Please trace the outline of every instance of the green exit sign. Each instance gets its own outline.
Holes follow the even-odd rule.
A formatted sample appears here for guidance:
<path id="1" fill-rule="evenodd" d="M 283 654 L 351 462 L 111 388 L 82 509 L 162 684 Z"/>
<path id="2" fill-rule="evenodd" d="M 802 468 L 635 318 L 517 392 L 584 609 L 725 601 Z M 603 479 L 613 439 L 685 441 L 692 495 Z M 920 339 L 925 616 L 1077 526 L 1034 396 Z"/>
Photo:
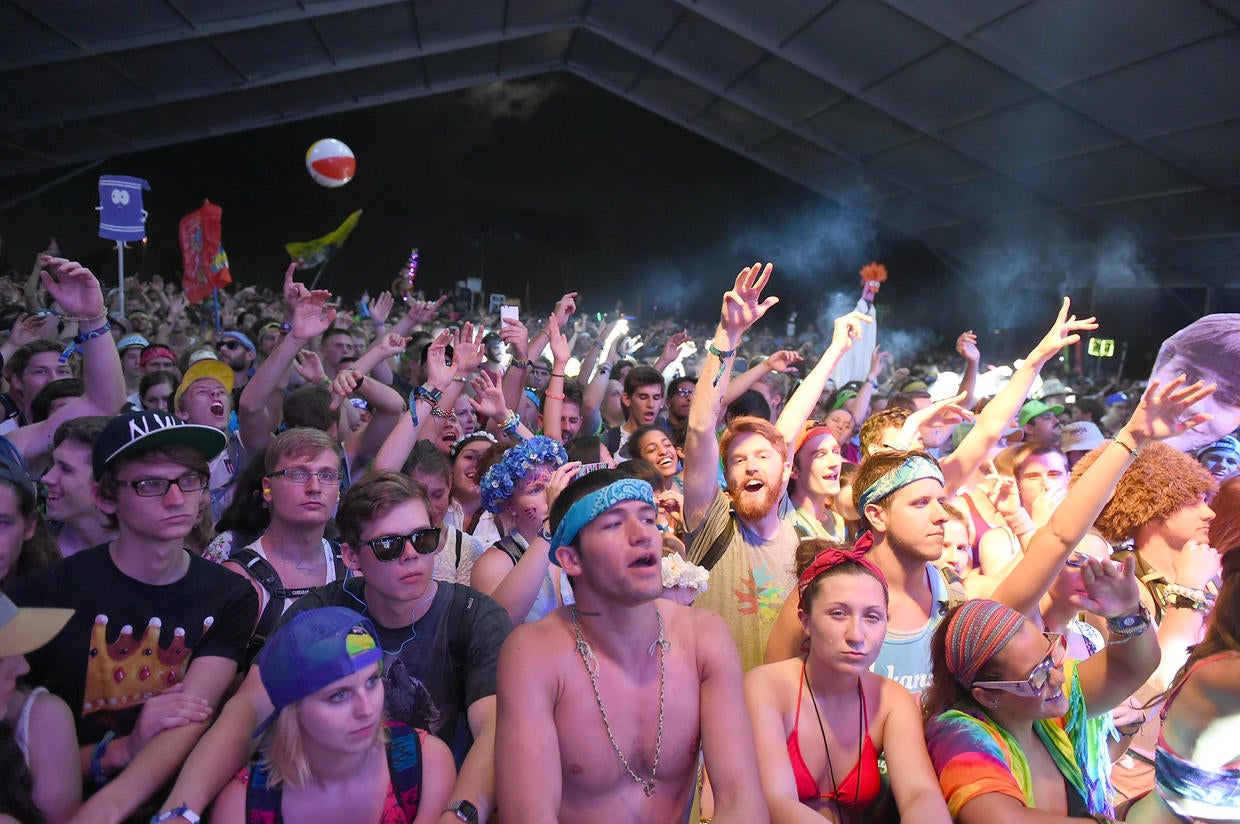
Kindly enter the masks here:
<path id="1" fill-rule="evenodd" d="M 1115 339 L 1090 338 L 1088 345 L 1088 354 L 1097 357 L 1114 357 L 1115 353 Z"/>

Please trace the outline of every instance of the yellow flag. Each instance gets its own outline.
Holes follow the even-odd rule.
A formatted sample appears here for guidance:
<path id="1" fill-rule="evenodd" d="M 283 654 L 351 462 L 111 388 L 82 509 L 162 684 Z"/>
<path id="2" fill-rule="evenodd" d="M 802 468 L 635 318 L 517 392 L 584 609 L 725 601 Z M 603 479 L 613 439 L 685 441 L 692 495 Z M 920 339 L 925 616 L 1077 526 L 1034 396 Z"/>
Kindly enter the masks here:
<path id="1" fill-rule="evenodd" d="M 357 210 L 348 216 L 340 226 L 325 236 L 306 242 L 292 242 L 285 245 L 286 250 L 299 269 L 313 269 L 323 264 L 336 254 L 356 225 L 363 210 Z"/>

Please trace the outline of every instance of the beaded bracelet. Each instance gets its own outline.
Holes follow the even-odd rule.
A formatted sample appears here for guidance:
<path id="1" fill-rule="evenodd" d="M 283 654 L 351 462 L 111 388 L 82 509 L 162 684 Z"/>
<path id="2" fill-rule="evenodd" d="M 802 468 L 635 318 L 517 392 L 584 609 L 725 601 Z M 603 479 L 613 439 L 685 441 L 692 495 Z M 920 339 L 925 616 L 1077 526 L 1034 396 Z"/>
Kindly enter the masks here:
<path id="1" fill-rule="evenodd" d="M 514 411 L 510 410 L 505 420 L 500 424 L 499 428 L 503 431 L 509 432 L 511 435 L 521 424 L 521 420 L 519 415 Z"/>
<path id="2" fill-rule="evenodd" d="M 1135 459 L 1139 456 L 1138 450 L 1130 447 L 1117 437 L 1112 439 L 1113 442 L 1120 446 L 1129 453 L 1132 458 Z"/>

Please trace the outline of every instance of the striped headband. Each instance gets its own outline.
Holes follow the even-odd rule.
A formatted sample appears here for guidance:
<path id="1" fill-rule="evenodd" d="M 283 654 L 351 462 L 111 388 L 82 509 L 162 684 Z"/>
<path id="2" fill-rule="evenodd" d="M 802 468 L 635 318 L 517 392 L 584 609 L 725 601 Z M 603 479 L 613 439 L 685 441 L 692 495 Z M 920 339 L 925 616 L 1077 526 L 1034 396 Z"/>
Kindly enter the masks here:
<path id="1" fill-rule="evenodd" d="M 655 506 L 652 487 L 648 482 L 632 478 L 623 478 L 584 496 L 572 504 L 557 526 L 551 540 L 549 552 L 551 562 L 559 567 L 556 551 L 559 547 L 569 545 L 573 542 L 582 528 L 610 508 L 620 503 L 632 500 L 639 501 Z"/>
<path id="2" fill-rule="evenodd" d="M 858 510 L 863 512 L 867 505 L 881 500 L 898 490 L 919 480 L 932 478 L 945 486 L 944 477 L 937 463 L 933 459 L 917 454 L 912 454 L 902 464 L 882 476 L 863 492 L 859 500 Z"/>
<path id="3" fill-rule="evenodd" d="M 946 664 L 954 679 L 964 688 L 970 689 L 982 667 L 1010 641 L 1020 629 L 1025 619 L 1020 613 L 1003 604 L 990 600 L 976 599 L 968 601 L 954 613 L 948 625 L 945 643 Z"/>

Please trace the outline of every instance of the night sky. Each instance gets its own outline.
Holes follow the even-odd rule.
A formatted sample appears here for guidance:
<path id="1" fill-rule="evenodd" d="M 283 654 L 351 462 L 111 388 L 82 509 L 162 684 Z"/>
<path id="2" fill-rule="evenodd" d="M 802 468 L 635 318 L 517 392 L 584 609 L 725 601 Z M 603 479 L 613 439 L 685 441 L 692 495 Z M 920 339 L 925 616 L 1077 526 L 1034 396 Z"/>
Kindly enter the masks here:
<path id="1" fill-rule="evenodd" d="M 548 306 L 563 290 L 580 289 L 583 310 L 664 313 L 679 304 L 682 316 L 710 321 L 738 268 L 761 258 L 777 264 L 771 291 L 784 299 L 772 318 L 780 326 L 795 307 L 801 327 L 856 300 L 859 268 L 873 259 L 884 262 L 892 274 L 880 297 L 888 327 L 909 330 L 915 344 L 951 340 L 963 328 L 999 326 L 1015 348 L 1025 352 L 1055 314 L 1054 293 L 1028 295 L 997 324 L 977 310 L 977 285 L 937 260 L 927 249 L 659 116 L 569 75 L 559 74 L 218 137 L 114 158 L 0 212 L 3 266 L 27 273 L 34 255 L 53 234 L 63 250 L 114 283 L 116 265 L 111 243 L 97 237 L 97 176 L 122 173 L 148 179 L 148 250 L 133 246 L 126 254 L 126 274 L 180 276 L 177 221 L 207 198 L 223 208 L 223 237 L 235 283 L 277 286 L 288 260 L 283 243 L 324 236 L 359 207 L 365 212 L 340 254 L 328 266 L 320 284 L 349 299 L 390 286 L 414 245 L 420 248 L 418 287 L 433 295 L 466 277 L 482 275 L 486 292 L 502 292 Z M 345 141 L 358 157 L 357 177 L 341 189 L 320 188 L 305 172 L 304 156 L 309 144 L 329 136 Z M 1164 335 L 1193 318 L 1191 304 L 1160 313 L 1152 295 L 1133 295 L 1121 302 L 1125 318 L 1157 319 L 1134 325 L 1150 332 L 1133 353 L 1138 362 L 1150 357 Z M 63 176 L 69 169 L 0 181 L 0 206 Z M 987 351 L 1003 356 L 1010 347 L 995 343 Z"/>

